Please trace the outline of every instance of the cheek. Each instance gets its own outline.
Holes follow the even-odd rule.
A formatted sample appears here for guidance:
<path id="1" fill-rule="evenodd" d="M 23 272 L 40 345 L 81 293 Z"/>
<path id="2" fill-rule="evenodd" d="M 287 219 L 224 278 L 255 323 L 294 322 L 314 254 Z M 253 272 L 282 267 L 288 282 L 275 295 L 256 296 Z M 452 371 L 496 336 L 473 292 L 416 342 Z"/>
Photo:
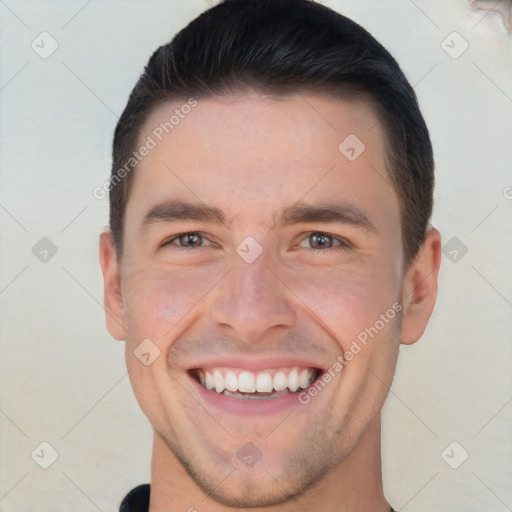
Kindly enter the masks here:
<path id="1" fill-rule="evenodd" d="M 178 271 L 158 268 L 150 271 L 144 269 L 132 271 L 125 292 L 125 310 L 131 336 L 138 339 L 146 337 L 154 340 L 158 344 L 164 344 L 168 340 L 177 337 L 171 331 L 185 319 L 194 316 L 201 310 L 202 300 L 215 281 L 215 276 L 195 269 L 185 269 Z"/>
<path id="2" fill-rule="evenodd" d="M 368 327 L 374 325 L 381 315 L 387 311 L 395 303 L 397 295 L 397 285 L 394 274 L 390 270 L 386 273 L 369 266 L 367 270 L 349 271 L 334 270 L 336 271 L 316 272 L 311 274 L 303 273 L 299 278 L 295 277 L 295 282 L 291 288 L 316 318 L 321 320 L 324 326 L 329 330 L 344 351 L 356 337 Z"/>

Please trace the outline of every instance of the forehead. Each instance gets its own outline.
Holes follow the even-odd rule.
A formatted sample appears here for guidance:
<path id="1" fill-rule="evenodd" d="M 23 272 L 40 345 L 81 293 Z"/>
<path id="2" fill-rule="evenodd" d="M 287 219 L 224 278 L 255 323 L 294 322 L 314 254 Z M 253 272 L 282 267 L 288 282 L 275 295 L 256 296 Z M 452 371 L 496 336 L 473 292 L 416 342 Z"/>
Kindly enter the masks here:
<path id="1" fill-rule="evenodd" d="M 298 95 L 286 98 L 266 97 L 256 94 L 245 94 L 240 96 L 164 103 L 154 110 L 143 125 L 139 138 L 139 148 L 149 143 L 152 148 L 136 167 L 132 189 L 128 202 L 127 217 L 141 217 L 152 205 L 170 198 L 186 198 L 222 208 L 229 219 L 247 215 L 271 224 L 281 206 L 299 202 L 349 200 L 357 205 L 362 202 L 386 209 L 391 213 L 398 210 L 397 198 L 385 169 L 385 136 L 373 106 L 363 99 L 339 99 L 324 95 Z"/>
<path id="2" fill-rule="evenodd" d="M 209 146 L 200 148 L 203 153 L 209 148 L 214 151 L 248 149 L 259 143 L 259 149 L 268 152 L 276 149 L 273 142 L 293 147 L 293 155 L 304 157 L 308 151 L 313 157 L 323 148 L 336 149 L 344 136 L 355 132 L 376 150 L 381 149 L 384 138 L 373 101 L 370 97 L 361 95 L 350 99 L 337 98 L 327 94 L 316 95 L 300 94 L 292 96 L 267 96 L 255 92 L 251 93 L 196 100 L 190 99 L 163 103 L 152 110 L 141 130 L 139 145 L 143 144 L 145 137 L 152 136 L 158 145 L 172 144 L 176 137 L 185 138 L 193 137 L 199 143 L 205 141 L 210 142 Z M 273 139 L 269 136 L 277 135 L 280 139 Z"/>

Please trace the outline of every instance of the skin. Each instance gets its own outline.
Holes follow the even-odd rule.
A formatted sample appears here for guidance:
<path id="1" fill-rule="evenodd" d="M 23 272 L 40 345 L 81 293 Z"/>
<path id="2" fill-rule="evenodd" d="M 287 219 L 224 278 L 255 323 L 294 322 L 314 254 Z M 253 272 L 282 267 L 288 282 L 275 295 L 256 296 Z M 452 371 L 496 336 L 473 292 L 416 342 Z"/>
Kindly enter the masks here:
<path id="1" fill-rule="evenodd" d="M 215 512 L 252 509 L 256 511 L 383 512 L 390 508 L 383 494 L 380 464 L 380 412 L 392 382 L 400 343 L 413 343 L 422 336 L 436 301 L 441 236 L 431 227 L 416 258 L 405 268 L 402 246 L 399 200 L 387 177 L 384 162 L 384 134 L 372 108 L 365 102 L 306 94 L 280 99 L 248 93 L 235 97 L 202 100 L 138 165 L 127 205 L 123 252 L 117 256 L 110 232 L 100 235 L 100 260 L 104 276 L 107 325 L 112 337 L 126 341 L 126 360 L 132 385 L 139 404 L 154 428 L 150 512 L 197 509 Z M 325 371 L 348 349 L 359 334 L 396 303 L 403 308 L 309 403 L 264 415 L 242 415 L 211 407 L 187 371 L 217 358 L 237 357 L 239 361 L 299 357 Z M 349 203 L 365 213 L 374 228 L 325 221 L 282 226 L 276 222 L 281 210 L 300 201 L 308 204 Z M 156 203 L 173 198 L 220 208 L 227 218 L 223 224 L 194 221 L 156 221 L 143 225 L 144 216 Z M 180 105 L 170 103 L 157 108 L 149 117 L 140 136 L 141 142 Z M 350 133 L 365 143 L 365 151 L 352 163 L 337 148 Z M 160 349 L 160 355 L 147 367 L 136 358 L 133 351 L 147 337 Z M 235 250 L 250 235 L 263 248 L 260 257 L 248 264 Z M 261 452 L 261 459 L 251 468 L 244 466 L 236 453 L 249 442 Z M 172 237 L 187 231 L 202 235 L 190 240 Z M 320 241 L 311 234 L 327 233 Z"/>

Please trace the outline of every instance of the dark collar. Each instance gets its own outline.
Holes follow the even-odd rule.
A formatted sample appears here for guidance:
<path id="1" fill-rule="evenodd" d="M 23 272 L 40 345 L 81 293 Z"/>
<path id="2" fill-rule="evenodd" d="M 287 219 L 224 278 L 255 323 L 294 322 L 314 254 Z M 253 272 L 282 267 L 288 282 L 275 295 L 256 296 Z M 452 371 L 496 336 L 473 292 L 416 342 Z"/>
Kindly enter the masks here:
<path id="1" fill-rule="evenodd" d="M 150 484 L 143 484 L 133 489 L 124 499 L 121 504 L 119 512 L 148 512 L 149 508 L 150 490 Z M 389 512 L 395 512 L 393 508 Z"/>
<path id="2" fill-rule="evenodd" d="M 119 512 L 148 512 L 149 508 L 150 494 L 150 484 L 144 484 L 135 488 L 126 496 L 122 502 L 120 507 Z"/>

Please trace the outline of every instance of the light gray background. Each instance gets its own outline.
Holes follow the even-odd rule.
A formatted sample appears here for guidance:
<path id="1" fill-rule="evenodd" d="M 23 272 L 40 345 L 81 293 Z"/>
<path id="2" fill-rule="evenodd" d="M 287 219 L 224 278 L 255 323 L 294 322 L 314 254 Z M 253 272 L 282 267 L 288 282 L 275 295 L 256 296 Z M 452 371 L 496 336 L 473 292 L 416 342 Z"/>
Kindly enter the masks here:
<path id="1" fill-rule="evenodd" d="M 112 340 L 106 331 L 102 303 L 102 281 L 98 260 L 98 236 L 107 223 L 108 202 L 94 198 L 91 191 L 108 179 L 113 129 L 130 92 L 151 53 L 209 5 L 205 0 L 127 1 L 0 1 L 2 66 L 0 80 L 2 186 L 0 200 L 1 245 L 0 288 L 1 320 L 1 440 L 0 511 L 114 511 L 129 488 L 149 480 L 151 429 L 132 396 L 124 364 L 123 343 Z M 416 90 L 433 140 L 437 165 L 436 205 L 433 223 L 441 232 L 445 244 L 454 236 L 468 249 L 443 256 L 438 304 L 426 334 L 418 344 L 401 349 L 397 376 L 385 408 L 383 442 L 385 492 L 396 509 L 408 512 L 505 512 L 512 509 L 511 386 L 511 289 L 512 35 L 507 34 L 499 18 L 471 8 L 466 0 L 335 0 L 322 2 L 353 18 L 372 32 L 397 58 Z M 30 47 L 42 31 L 48 31 L 60 47 L 45 60 Z M 58 248 L 57 255 L 42 263 L 31 250 L 42 237 L 48 237 Z M 37 447 L 45 440 L 58 452 L 58 459 L 46 470 L 37 465 L 52 455 Z M 470 47 L 456 59 L 445 53 L 441 42 L 460 50 L 464 42 L 453 33 L 457 31 Z M 449 466 L 459 462 L 465 450 L 470 456 L 457 470 Z M 441 454 L 454 440 L 458 446 Z"/>

